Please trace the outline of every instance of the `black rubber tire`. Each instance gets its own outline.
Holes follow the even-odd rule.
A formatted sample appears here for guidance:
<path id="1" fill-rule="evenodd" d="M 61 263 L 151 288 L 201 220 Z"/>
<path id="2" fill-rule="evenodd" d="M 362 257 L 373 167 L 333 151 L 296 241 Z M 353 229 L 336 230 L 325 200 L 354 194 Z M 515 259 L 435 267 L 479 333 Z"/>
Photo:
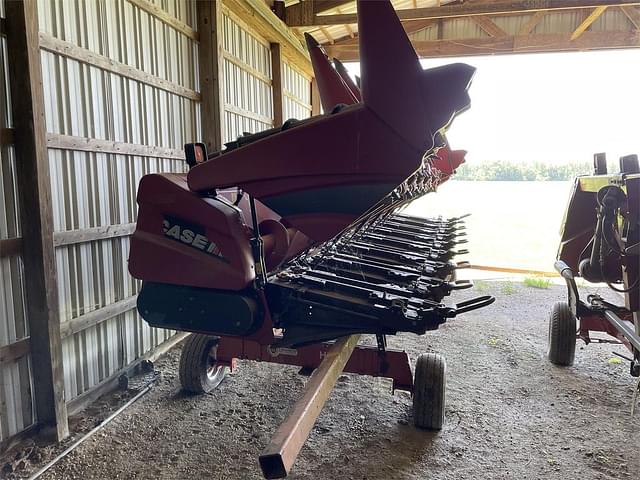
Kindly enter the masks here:
<path id="1" fill-rule="evenodd" d="M 440 430 L 444 424 L 445 414 L 446 392 L 446 362 L 443 356 L 435 353 L 421 354 L 417 359 L 414 378 L 413 405 L 414 426 L 421 428 L 435 430 Z"/>
<path id="2" fill-rule="evenodd" d="M 570 306 L 565 302 L 558 302 L 553 305 L 549 321 L 548 342 L 548 348 L 547 355 L 551 363 L 561 366 L 571 366 L 574 362 L 576 342 L 576 335 L 577 325 L 576 318 L 571 310 Z"/>
<path id="3" fill-rule="evenodd" d="M 180 382 L 183 390 L 187 392 L 196 394 L 209 393 L 219 385 L 225 377 L 228 371 L 228 367 L 223 367 L 215 364 L 215 353 L 217 349 L 219 338 L 217 337 L 198 334 L 191 334 L 183 347 L 180 362 L 179 372 Z"/>

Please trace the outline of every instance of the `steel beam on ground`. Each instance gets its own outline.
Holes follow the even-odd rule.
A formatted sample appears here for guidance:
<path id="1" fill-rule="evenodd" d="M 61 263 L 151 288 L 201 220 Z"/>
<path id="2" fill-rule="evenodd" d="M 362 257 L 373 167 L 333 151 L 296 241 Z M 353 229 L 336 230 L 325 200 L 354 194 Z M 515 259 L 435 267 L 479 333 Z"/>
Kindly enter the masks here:
<path id="1" fill-rule="evenodd" d="M 306 386 L 304 395 L 297 401 L 286 419 L 280 426 L 261 455 L 259 460 L 265 478 L 269 479 L 284 478 L 293 464 L 300 450 L 304 444 L 314 424 L 329 396 L 339 376 L 342 372 L 359 340 L 360 334 L 338 339 L 329 350 L 321 364 L 312 374 Z"/>

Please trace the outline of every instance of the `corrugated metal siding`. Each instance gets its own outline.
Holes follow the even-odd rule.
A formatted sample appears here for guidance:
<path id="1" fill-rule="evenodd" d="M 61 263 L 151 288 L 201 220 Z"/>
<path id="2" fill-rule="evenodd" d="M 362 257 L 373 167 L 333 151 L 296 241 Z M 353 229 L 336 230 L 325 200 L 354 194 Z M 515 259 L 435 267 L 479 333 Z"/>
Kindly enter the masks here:
<path id="1" fill-rule="evenodd" d="M 468 18 L 455 18 L 442 23 L 442 38 L 445 39 L 468 38 L 486 38 L 490 36 L 482 30 L 472 19 L 467 17 Z"/>
<path id="2" fill-rule="evenodd" d="M 26 355 L 13 361 L 0 364 L 0 441 L 23 430 L 34 422 L 30 369 L 30 355 Z M 25 317 L 22 262 L 20 256 L 0 258 L 0 348 L 28 336 L 27 322 Z M 0 150 L 0 239 L 20 237 L 20 233 L 14 151 L 12 146 L 2 146 Z M 0 128 L 10 128 L 12 124 L 9 93 L 6 37 L 0 36 Z M 4 17 L 4 1 L 0 0 L 0 17 Z"/>
<path id="3" fill-rule="evenodd" d="M 200 129 L 199 104 L 195 101 L 50 52 L 42 51 L 42 62 L 47 128 L 49 133 L 110 140 L 136 144 L 181 149 L 184 143 L 197 140 Z M 125 0 L 82 0 L 72 1 L 38 0 L 40 29 L 56 37 L 192 90 L 198 90 L 197 63 L 197 44 L 191 39 Z M 184 161 L 142 156 L 49 149 L 53 203 L 54 231 L 61 232 L 135 222 L 137 209 L 135 199 L 138 182 L 144 174 L 155 172 L 185 172 Z M 139 284 L 127 272 L 129 245 L 128 236 L 57 247 L 56 254 L 60 312 L 62 325 L 82 315 L 132 297 L 138 292 Z M 63 351 L 66 399 L 70 400 L 93 387 L 170 337 L 173 332 L 149 328 L 133 309 L 63 339 Z M 154 2 L 187 24 L 194 25 L 194 3 L 167 0 Z"/>
<path id="4" fill-rule="evenodd" d="M 289 62 L 285 60 L 283 64 L 282 80 L 283 84 L 283 117 L 285 120 L 290 118 L 303 119 L 311 116 L 311 78 L 306 75 Z"/>
<path id="5" fill-rule="evenodd" d="M 590 28 L 594 31 L 621 31 L 628 30 L 631 25 L 630 21 L 620 8 L 607 8 L 603 14 L 594 22 Z"/>
<path id="6" fill-rule="evenodd" d="M 526 14 L 528 15 L 508 16 L 497 16 L 490 18 L 494 23 L 508 34 L 513 35 L 518 35 L 521 29 L 533 16 L 533 14 Z"/>
<path id="7" fill-rule="evenodd" d="M 271 59 L 271 55 L 269 43 L 250 30 L 243 22 L 226 10 L 223 18 L 224 81 L 225 123 L 225 142 L 233 140 L 245 132 L 253 133 L 273 127 L 273 105 Z"/>
<path id="8" fill-rule="evenodd" d="M 434 25 L 418 31 L 408 36 L 413 41 L 432 41 L 438 39 L 438 28 Z"/>

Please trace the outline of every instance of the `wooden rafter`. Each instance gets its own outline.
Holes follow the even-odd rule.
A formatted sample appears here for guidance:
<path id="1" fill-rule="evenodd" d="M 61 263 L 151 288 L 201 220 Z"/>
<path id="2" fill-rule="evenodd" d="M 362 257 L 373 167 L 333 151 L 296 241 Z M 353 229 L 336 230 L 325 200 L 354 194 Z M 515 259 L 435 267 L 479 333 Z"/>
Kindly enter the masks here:
<path id="1" fill-rule="evenodd" d="M 520 35 L 529 35 L 536 27 L 540 23 L 542 19 L 546 14 L 546 11 L 539 11 L 534 13 L 527 23 L 522 26 L 518 33 Z"/>
<path id="2" fill-rule="evenodd" d="M 283 56 L 287 57 L 296 63 L 297 66 L 305 73 L 309 75 L 313 73 L 306 48 L 305 48 L 303 40 L 290 29 L 271 11 L 266 3 L 262 0 L 225 0 L 224 5 L 226 8 L 242 19 L 258 34 L 268 41 L 274 43 L 280 43 Z"/>
<path id="3" fill-rule="evenodd" d="M 313 9 L 316 14 L 342 6 L 351 3 L 355 0 L 314 0 L 314 5 Z"/>
<path id="4" fill-rule="evenodd" d="M 575 40 L 581 36 L 599 17 L 603 14 L 607 7 L 605 6 L 601 6 L 594 9 L 581 23 L 571 35 L 571 40 Z"/>
<path id="5" fill-rule="evenodd" d="M 334 39 L 329 32 L 325 27 L 320 27 L 320 29 L 324 36 L 326 37 L 330 44 L 336 43 Z"/>
<path id="6" fill-rule="evenodd" d="M 633 24 L 635 28 L 640 30 L 640 9 L 636 7 L 621 7 L 622 11 Z"/>
<path id="7" fill-rule="evenodd" d="M 431 20 L 417 20 L 404 23 L 403 22 L 403 26 L 407 35 L 410 35 L 426 28 L 436 25 L 437 21 Z M 340 46 L 353 46 L 357 47 L 359 40 L 358 33 L 355 31 L 353 37 L 349 36 L 342 37 L 337 39 L 334 39 L 334 43 L 331 45 Z"/>
<path id="8" fill-rule="evenodd" d="M 350 38 L 354 38 L 355 37 L 355 33 L 351 26 L 347 24 L 346 26 L 345 24 L 345 29 L 346 29 L 348 33 Z M 336 8 L 336 10 L 340 15 L 342 12 L 340 8 Z"/>
<path id="9" fill-rule="evenodd" d="M 562 52 L 622 48 L 640 48 L 640 31 L 629 32 L 587 31 L 575 40 L 571 40 L 569 34 L 545 34 L 469 39 L 422 41 L 416 41 L 412 42 L 420 58 L 446 57 L 521 53 Z M 324 46 L 328 54 L 343 61 L 359 61 L 358 45 L 337 44 Z"/>
<path id="10" fill-rule="evenodd" d="M 604 0 L 596 1 L 574 0 L 545 0 L 533 1 L 529 0 L 509 1 L 500 0 L 496 1 L 488 1 L 482 1 L 423 8 L 398 10 L 397 14 L 402 21 L 424 19 L 456 18 L 483 15 L 510 15 L 528 13 L 534 13 L 538 11 L 557 11 L 577 9 L 594 9 L 599 7 L 632 6 L 640 5 L 640 2 L 630 0 L 622 1 Z M 353 14 L 325 15 L 315 15 L 311 18 L 299 16 L 292 18 L 287 17 L 287 25 L 299 27 L 306 26 L 357 24 L 357 14 Z"/>
<path id="11" fill-rule="evenodd" d="M 405 31 L 408 35 L 412 34 L 424 29 L 432 26 L 436 24 L 436 21 L 432 20 L 417 20 L 415 21 L 410 21 L 403 24 Z"/>
<path id="12" fill-rule="evenodd" d="M 485 32 L 492 37 L 501 37 L 509 35 L 492 21 L 489 17 L 485 16 L 474 16 L 470 18 Z"/>

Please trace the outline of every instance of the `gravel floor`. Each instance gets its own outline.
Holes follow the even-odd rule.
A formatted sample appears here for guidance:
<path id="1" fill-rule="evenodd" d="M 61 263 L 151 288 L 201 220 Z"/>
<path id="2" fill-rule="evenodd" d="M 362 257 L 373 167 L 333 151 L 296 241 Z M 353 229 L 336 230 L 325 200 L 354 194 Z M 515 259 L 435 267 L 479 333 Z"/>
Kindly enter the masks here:
<path id="1" fill-rule="evenodd" d="M 628 375 L 628 364 L 610 362 L 611 350 L 625 351 L 619 346 L 595 345 L 577 350 L 575 367 L 563 369 L 549 365 L 545 359 L 547 316 L 553 302 L 565 299 L 564 286 L 536 290 L 517 283 L 479 282 L 474 293 L 458 292 L 453 301 L 481 292 L 495 294 L 499 300 L 490 307 L 449 322 L 438 331 L 422 337 L 407 335 L 390 338 L 390 346 L 405 348 L 413 358 L 425 351 L 443 352 L 448 362 L 448 399 L 445 428 L 438 433 L 416 430 L 412 425 L 410 396 L 401 392 L 391 395 L 389 381 L 348 375 L 342 376 L 288 478 L 297 479 L 579 479 L 640 478 L 640 414 L 629 416 L 636 380 Z M 180 390 L 177 371 L 180 349 L 174 349 L 155 365 L 164 375 L 158 385 L 145 397 L 44 475 L 42 479 L 262 479 L 256 458 L 303 389 L 306 378 L 298 375 L 295 368 L 245 362 L 212 395 L 186 396 Z M 5 455 L 1 462 L 0 478 L 25 478 L 64 448 L 67 443 L 57 446 L 24 445 Z M 72 423 L 76 439 L 125 401 L 127 393 L 115 393 L 99 401 Z"/>

